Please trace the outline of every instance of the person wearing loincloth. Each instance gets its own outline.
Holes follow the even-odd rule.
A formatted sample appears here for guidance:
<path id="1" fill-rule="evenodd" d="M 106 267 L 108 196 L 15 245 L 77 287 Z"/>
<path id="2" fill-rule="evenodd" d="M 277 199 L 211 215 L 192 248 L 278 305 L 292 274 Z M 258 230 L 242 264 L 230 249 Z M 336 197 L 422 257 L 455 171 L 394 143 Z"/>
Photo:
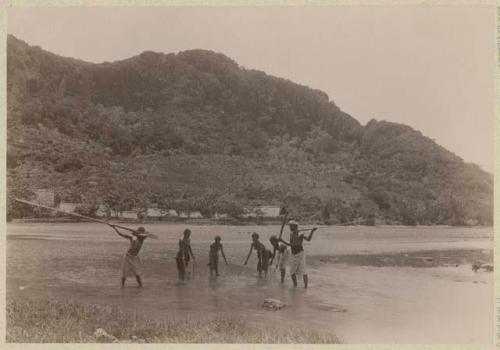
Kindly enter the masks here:
<path id="1" fill-rule="evenodd" d="M 317 228 L 312 228 L 308 236 L 306 236 L 303 234 L 299 234 L 298 223 L 294 220 L 289 220 L 289 226 L 291 231 L 290 238 L 290 242 L 286 242 L 282 239 L 279 240 L 286 245 L 291 247 L 290 268 L 290 272 L 292 279 L 294 287 L 298 286 L 297 285 L 297 275 L 303 275 L 304 287 L 307 288 L 308 286 L 308 277 L 306 269 L 306 260 L 305 253 L 303 247 L 303 240 L 309 241 L 312 239 L 313 235 Z"/>
<path id="2" fill-rule="evenodd" d="M 262 277 L 262 273 L 263 271 L 266 278 L 268 273 L 269 260 L 272 254 L 264 245 L 264 244 L 259 241 L 259 235 L 255 231 L 252 235 L 252 241 L 249 252 L 245 261 L 243 265 L 246 265 L 251 255 L 253 248 L 257 252 L 258 262 L 257 266 L 257 270 L 259 275 L 259 278 Z"/>
<path id="3" fill-rule="evenodd" d="M 139 287 L 142 287 L 142 282 L 141 278 L 140 273 L 141 262 L 138 254 L 142 247 L 144 241 L 147 237 L 145 227 L 139 227 L 136 231 L 131 230 L 132 236 L 121 232 L 114 225 L 110 225 L 120 236 L 125 238 L 130 241 L 130 246 L 124 258 L 122 265 L 122 270 L 121 285 L 123 289 L 127 277 L 135 276 Z"/>
<path id="4" fill-rule="evenodd" d="M 190 275 L 188 270 L 188 266 L 191 258 L 192 258 L 194 264 L 195 258 L 191 248 L 190 239 L 191 229 L 185 229 L 183 233 L 183 237 L 179 241 L 179 250 L 176 256 L 176 261 L 178 273 L 179 280 L 189 279 Z"/>
<path id="5" fill-rule="evenodd" d="M 210 245 L 209 258 L 209 262 L 208 266 L 210 267 L 210 275 L 212 276 L 214 271 L 217 277 L 218 276 L 219 276 L 218 264 L 219 258 L 219 250 L 227 265 L 227 261 L 223 250 L 223 246 L 221 242 L 221 237 L 217 235 L 215 238 L 214 242 Z"/>

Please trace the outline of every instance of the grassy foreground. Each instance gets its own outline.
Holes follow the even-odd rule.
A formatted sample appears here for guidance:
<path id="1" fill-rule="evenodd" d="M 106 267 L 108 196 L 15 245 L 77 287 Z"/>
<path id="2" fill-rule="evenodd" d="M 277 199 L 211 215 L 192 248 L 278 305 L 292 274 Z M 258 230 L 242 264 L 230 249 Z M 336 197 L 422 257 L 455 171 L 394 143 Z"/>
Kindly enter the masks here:
<path id="1" fill-rule="evenodd" d="M 156 343 L 339 343 L 337 337 L 330 333 L 324 333 L 296 328 L 274 326 L 268 327 L 257 325 L 244 320 L 239 317 L 220 317 L 209 320 L 182 320 L 166 319 L 160 322 L 135 313 L 126 313 L 121 311 L 116 307 L 104 306 L 67 301 L 50 301 L 8 300 L 7 305 L 7 342 L 25 342 L 32 343 L 51 342 L 55 343 L 84 342 L 97 342 L 93 334 L 97 328 L 102 328 L 121 341 L 129 341 L 134 336 L 147 342 Z"/>

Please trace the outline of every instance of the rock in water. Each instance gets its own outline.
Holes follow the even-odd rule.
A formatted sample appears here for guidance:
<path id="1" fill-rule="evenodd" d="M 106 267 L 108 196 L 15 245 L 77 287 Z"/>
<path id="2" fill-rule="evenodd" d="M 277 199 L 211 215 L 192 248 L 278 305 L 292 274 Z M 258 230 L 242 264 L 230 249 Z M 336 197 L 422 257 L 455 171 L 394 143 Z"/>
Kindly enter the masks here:
<path id="1" fill-rule="evenodd" d="M 279 300 L 270 298 L 268 298 L 264 300 L 262 307 L 267 308 L 265 309 L 276 311 L 281 309 L 287 305 L 285 304 Z"/>
<path id="2" fill-rule="evenodd" d="M 108 334 L 104 329 L 100 328 L 99 328 L 94 332 L 94 336 L 98 342 L 103 343 L 113 343 L 118 342 L 118 339 L 112 335 Z"/>

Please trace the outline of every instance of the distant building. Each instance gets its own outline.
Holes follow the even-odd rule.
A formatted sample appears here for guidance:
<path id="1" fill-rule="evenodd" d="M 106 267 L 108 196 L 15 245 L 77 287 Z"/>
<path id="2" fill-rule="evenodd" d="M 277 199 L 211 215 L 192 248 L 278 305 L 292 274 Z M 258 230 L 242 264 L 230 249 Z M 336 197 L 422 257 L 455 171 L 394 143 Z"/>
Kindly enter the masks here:
<path id="1" fill-rule="evenodd" d="M 280 207 L 278 206 L 253 206 L 251 207 L 245 207 L 243 217 L 252 218 L 250 217 L 255 217 L 274 218 L 279 217 L 280 213 Z"/>
<path id="2" fill-rule="evenodd" d="M 222 213 L 224 214 L 216 213 L 215 213 L 213 217 L 215 219 L 224 219 L 229 217 L 228 214 Z"/>
<path id="3" fill-rule="evenodd" d="M 138 219 L 138 216 L 136 211 L 123 211 L 121 214 L 121 218 L 126 219 Z"/>
<path id="4" fill-rule="evenodd" d="M 180 213 L 179 217 L 186 218 L 203 218 L 203 215 L 198 211 L 193 211 L 188 213 L 184 212 L 180 212 Z"/>
<path id="5" fill-rule="evenodd" d="M 96 216 L 101 217 L 108 217 L 108 209 L 105 205 L 101 204 L 100 204 L 96 212 Z"/>
<path id="6" fill-rule="evenodd" d="M 147 212 L 142 211 L 138 208 L 134 208 L 133 210 L 129 210 L 118 213 L 119 218 L 124 219 L 136 220 L 141 218 L 139 217 L 142 213 L 143 218 L 157 219 L 165 217 L 195 218 L 203 218 L 203 215 L 198 211 L 188 212 L 180 212 L 178 216 L 177 211 L 171 209 L 167 211 L 152 207 L 147 209 Z M 60 205 L 60 209 L 66 211 L 74 211 L 74 208 L 80 204 L 74 203 L 66 203 L 62 202 Z M 108 208 L 104 205 L 100 204 L 98 208 L 96 215 L 99 217 L 108 217 Z M 114 212 L 110 212 L 111 215 Z"/>
<path id="7" fill-rule="evenodd" d="M 55 195 L 53 191 L 46 189 L 37 189 L 35 193 L 35 200 L 38 204 L 50 207 L 54 207 L 55 201 Z"/>
<path id="8" fill-rule="evenodd" d="M 159 218 L 165 216 L 166 213 L 161 211 L 162 210 L 153 207 L 152 208 L 148 208 L 147 213 L 147 217 L 152 218 Z"/>
<path id="9" fill-rule="evenodd" d="M 59 204 L 59 209 L 66 212 L 74 212 L 76 208 L 77 207 L 81 205 L 81 203 L 62 202 L 61 202 Z"/>
<path id="10" fill-rule="evenodd" d="M 164 216 L 176 217 L 185 218 L 203 218 L 203 216 L 199 211 L 185 212 L 179 212 L 179 215 L 178 212 L 175 210 L 171 209 L 163 213 L 165 214 Z"/>

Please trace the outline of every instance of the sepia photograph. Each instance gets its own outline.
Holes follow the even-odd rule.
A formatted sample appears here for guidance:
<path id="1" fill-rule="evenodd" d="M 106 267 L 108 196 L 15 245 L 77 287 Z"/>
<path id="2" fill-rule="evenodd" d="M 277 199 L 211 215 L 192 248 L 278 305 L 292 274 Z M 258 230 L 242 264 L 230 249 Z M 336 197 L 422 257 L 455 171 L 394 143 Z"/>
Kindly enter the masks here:
<path id="1" fill-rule="evenodd" d="M 4 41 L 6 61 L 6 128 L 5 343 L 233 344 L 495 344 L 494 229 L 496 6 L 489 4 L 377 5 L 343 5 L 311 6 L 12 6 L 7 9 Z"/>

